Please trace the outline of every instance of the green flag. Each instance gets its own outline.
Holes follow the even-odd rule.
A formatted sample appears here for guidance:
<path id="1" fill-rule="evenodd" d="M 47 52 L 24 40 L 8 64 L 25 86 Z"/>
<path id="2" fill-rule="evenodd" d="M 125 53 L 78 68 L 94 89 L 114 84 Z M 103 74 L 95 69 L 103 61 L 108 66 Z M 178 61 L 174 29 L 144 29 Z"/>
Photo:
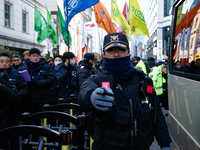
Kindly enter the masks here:
<path id="1" fill-rule="evenodd" d="M 40 43 L 44 40 L 48 38 L 47 23 L 45 19 L 35 5 L 35 31 L 38 32 L 37 42 Z"/>
<path id="2" fill-rule="evenodd" d="M 57 33 L 54 22 L 53 23 L 53 19 L 52 19 L 50 14 L 46 6 L 47 14 L 47 28 L 49 36 L 50 41 L 51 40 L 53 47 L 56 47 L 58 44 L 58 38 Z"/>
<path id="3" fill-rule="evenodd" d="M 61 12 L 58 6 L 58 13 L 59 21 L 59 25 L 60 31 L 63 36 L 63 38 L 65 42 L 66 45 L 68 45 L 68 32 L 69 34 L 68 29 L 68 27 L 65 31 L 65 22 Z M 69 46 L 67 47 L 71 48 L 70 47 L 72 41 L 70 33 L 69 36 Z"/>

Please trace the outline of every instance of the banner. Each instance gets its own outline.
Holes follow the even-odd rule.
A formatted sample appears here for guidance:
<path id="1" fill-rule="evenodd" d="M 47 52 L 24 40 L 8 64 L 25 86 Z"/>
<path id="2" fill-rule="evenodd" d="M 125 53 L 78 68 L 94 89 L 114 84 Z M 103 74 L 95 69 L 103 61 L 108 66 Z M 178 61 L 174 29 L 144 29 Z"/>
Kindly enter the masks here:
<path id="1" fill-rule="evenodd" d="M 51 17 L 51 16 L 46 6 L 47 16 L 47 31 L 48 29 L 49 38 L 51 41 L 53 45 L 53 47 L 56 47 L 58 44 L 58 38 L 56 28 L 52 18 Z"/>
<path id="2" fill-rule="evenodd" d="M 117 33 L 124 33 L 124 31 L 121 25 L 118 25 L 113 19 L 112 21 L 113 25 Z"/>
<path id="3" fill-rule="evenodd" d="M 37 8 L 35 5 L 35 31 L 38 32 L 37 42 L 40 43 L 49 37 L 47 28 L 47 24 L 46 20 Z"/>
<path id="4" fill-rule="evenodd" d="M 79 36 L 80 34 L 82 39 L 81 40 L 82 56 L 83 55 L 86 49 L 87 41 L 87 33 L 85 24 L 85 20 L 83 20 L 79 27 Z"/>
<path id="5" fill-rule="evenodd" d="M 162 50 L 163 52 L 162 47 L 162 40 L 157 40 L 157 60 L 162 60 L 163 56 L 162 58 Z"/>
<path id="6" fill-rule="evenodd" d="M 149 34 L 147 26 L 145 20 L 144 16 L 141 10 L 140 9 L 139 5 L 137 1 L 138 0 L 130 0 L 129 3 L 130 7 L 129 5 L 130 9 L 130 24 L 131 34 L 136 35 L 141 35 L 139 34 L 146 35 L 148 38 L 149 36 Z"/>
<path id="7" fill-rule="evenodd" d="M 63 37 L 61 33 L 59 35 L 59 55 L 62 49 L 61 47 L 63 46 L 61 46 L 63 38 Z M 62 55 L 62 54 L 61 53 L 61 55 Z"/>
<path id="8" fill-rule="evenodd" d="M 47 40 L 48 50 L 50 54 L 50 57 L 53 57 L 53 46 L 51 41 L 48 37 L 46 40 Z"/>
<path id="9" fill-rule="evenodd" d="M 177 16 L 176 25 L 178 25 L 180 21 L 181 14 L 183 6 L 183 5 L 182 3 L 180 7 L 179 5 Z"/>
<path id="10" fill-rule="evenodd" d="M 65 30 L 67 27 L 69 22 L 70 22 L 74 15 L 94 5 L 98 3 L 100 1 L 98 0 L 64 0 L 64 5 L 65 21 Z M 67 11 L 68 8 L 68 13 Z M 67 20 L 68 18 L 68 22 Z"/>
<path id="11" fill-rule="evenodd" d="M 137 46 L 137 57 L 138 55 L 141 59 L 142 57 L 142 42 L 139 42 Z"/>
<path id="12" fill-rule="evenodd" d="M 130 31 L 130 27 L 124 16 L 123 16 L 118 7 L 116 0 L 113 0 L 112 2 L 111 13 L 111 17 L 117 24 L 121 25 L 124 31 L 125 35 L 126 35 L 128 40 L 130 41 L 131 40 L 129 32 Z"/>
<path id="13" fill-rule="evenodd" d="M 125 2 L 125 3 L 122 14 L 123 14 L 129 25 L 130 23 L 129 24 L 130 15 L 129 10 L 127 2 Z"/>
<path id="14" fill-rule="evenodd" d="M 87 33 L 93 35 L 95 32 L 96 26 L 97 28 L 96 22 L 89 22 L 88 24 L 88 22 L 85 24 Z"/>
<path id="15" fill-rule="evenodd" d="M 114 27 L 109 14 L 107 10 L 101 2 L 100 2 L 95 5 L 94 6 L 94 10 L 96 21 L 99 27 L 105 30 L 108 34 L 111 33 L 115 33 L 116 31 Z"/>
<path id="16" fill-rule="evenodd" d="M 187 36 L 186 43 L 187 41 L 185 49 L 186 51 L 186 56 L 184 57 L 189 58 L 189 48 L 190 44 L 191 32 L 192 31 L 191 28 L 188 30 Z"/>
<path id="17" fill-rule="evenodd" d="M 60 32 L 62 35 L 66 45 L 70 48 L 71 43 L 72 41 L 70 33 L 69 32 L 67 27 L 67 30 L 65 30 L 65 22 L 61 12 L 58 6 L 58 10 L 59 24 Z M 69 46 L 68 43 L 68 38 L 69 40 Z M 69 33 L 69 35 L 67 34 Z"/>

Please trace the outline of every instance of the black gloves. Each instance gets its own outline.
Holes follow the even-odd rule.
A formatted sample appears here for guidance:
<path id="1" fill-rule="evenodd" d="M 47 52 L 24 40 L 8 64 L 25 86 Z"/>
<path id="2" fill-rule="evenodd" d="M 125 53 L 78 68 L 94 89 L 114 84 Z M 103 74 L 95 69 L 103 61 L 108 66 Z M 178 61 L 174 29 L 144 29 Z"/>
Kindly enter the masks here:
<path id="1" fill-rule="evenodd" d="M 0 83 L 6 84 L 9 80 L 9 78 L 6 70 L 2 72 L 0 72 Z M 6 72 L 5 73 L 5 71 L 6 71 Z"/>

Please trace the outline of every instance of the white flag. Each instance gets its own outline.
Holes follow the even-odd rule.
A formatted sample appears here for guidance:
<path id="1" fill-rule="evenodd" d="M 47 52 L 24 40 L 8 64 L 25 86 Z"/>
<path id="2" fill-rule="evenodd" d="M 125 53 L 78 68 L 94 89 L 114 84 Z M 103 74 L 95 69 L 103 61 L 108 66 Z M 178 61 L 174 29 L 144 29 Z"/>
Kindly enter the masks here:
<path id="1" fill-rule="evenodd" d="M 81 45 L 82 50 L 87 44 L 87 33 L 85 25 L 85 21 L 84 19 L 80 25 L 79 30 L 79 34 L 82 36 Z"/>
<path id="2" fill-rule="evenodd" d="M 62 34 L 60 32 L 59 37 L 59 52 L 61 52 L 61 45 L 63 38 Z"/>
<path id="3" fill-rule="evenodd" d="M 50 54 L 50 57 L 53 57 L 53 46 L 51 40 L 48 38 L 47 38 L 48 50 Z"/>
<path id="4" fill-rule="evenodd" d="M 186 38 L 186 47 L 185 48 L 186 52 L 184 53 L 184 57 L 187 58 L 189 58 L 189 47 L 191 34 L 191 29 L 192 28 L 188 29 L 187 34 L 185 38 Z"/>
<path id="5" fill-rule="evenodd" d="M 86 26 L 86 30 L 87 34 L 89 34 L 93 35 L 97 26 L 96 23 L 97 22 L 88 22 L 84 25 Z"/>

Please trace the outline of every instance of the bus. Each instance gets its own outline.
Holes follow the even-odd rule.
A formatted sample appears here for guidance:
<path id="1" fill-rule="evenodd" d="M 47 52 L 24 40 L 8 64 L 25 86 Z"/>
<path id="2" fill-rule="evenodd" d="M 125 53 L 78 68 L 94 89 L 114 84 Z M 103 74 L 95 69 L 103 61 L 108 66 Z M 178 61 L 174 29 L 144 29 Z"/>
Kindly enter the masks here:
<path id="1" fill-rule="evenodd" d="M 168 95 L 169 105 L 168 126 L 171 137 L 176 147 L 172 150 L 200 150 L 200 0 L 178 0 L 174 2 L 171 10 L 172 20 L 171 24 L 170 33 L 168 64 Z"/>

